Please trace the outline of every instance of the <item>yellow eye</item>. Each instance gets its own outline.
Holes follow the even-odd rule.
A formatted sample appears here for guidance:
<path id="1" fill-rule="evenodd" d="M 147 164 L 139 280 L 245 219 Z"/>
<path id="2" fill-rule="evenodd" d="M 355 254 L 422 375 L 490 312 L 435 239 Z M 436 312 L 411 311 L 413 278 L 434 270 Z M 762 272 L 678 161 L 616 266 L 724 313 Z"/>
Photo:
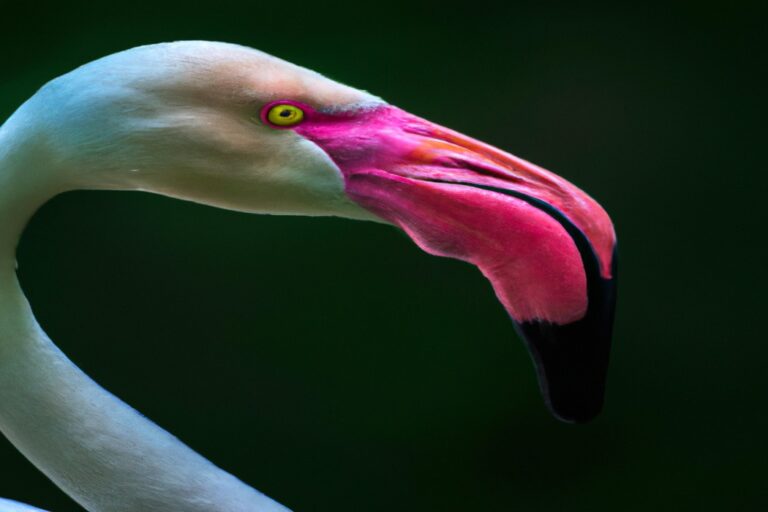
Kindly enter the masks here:
<path id="1" fill-rule="evenodd" d="M 304 111 L 297 107 L 290 104 L 280 104 L 272 107 L 267 114 L 267 120 L 272 124 L 279 126 L 292 126 L 301 122 L 304 118 Z"/>

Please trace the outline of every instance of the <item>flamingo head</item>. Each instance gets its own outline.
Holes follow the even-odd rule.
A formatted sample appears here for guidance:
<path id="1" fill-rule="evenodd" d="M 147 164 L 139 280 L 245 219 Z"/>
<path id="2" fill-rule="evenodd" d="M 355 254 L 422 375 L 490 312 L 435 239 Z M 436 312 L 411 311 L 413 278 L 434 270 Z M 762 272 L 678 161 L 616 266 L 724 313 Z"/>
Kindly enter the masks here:
<path id="1" fill-rule="evenodd" d="M 331 215 L 385 222 L 401 228 L 427 253 L 471 262 L 485 275 L 532 355 L 545 401 L 556 417 L 569 422 L 587 422 L 602 408 L 610 346 L 616 284 L 615 235 L 609 216 L 593 199 L 563 178 L 510 154 L 406 112 L 370 94 L 343 85 L 307 70 L 249 48 L 219 43 L 187 42 L 141 47 L 95 61 L 51 82 L 28 102 L 42 121 L 34 135 L 55 161 L 67 186 L 145 190 L 226 208 L 261 213 Z"/>

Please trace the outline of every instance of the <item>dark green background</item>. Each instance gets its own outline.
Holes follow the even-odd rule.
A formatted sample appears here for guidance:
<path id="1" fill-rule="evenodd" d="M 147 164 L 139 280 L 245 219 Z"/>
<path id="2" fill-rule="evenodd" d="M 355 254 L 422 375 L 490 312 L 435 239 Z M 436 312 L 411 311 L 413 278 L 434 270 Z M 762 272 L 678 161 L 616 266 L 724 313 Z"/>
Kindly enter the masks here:
<path id="1" fill-rule="evenodd" d="M 578 510 L 761 510 L 766 501 L 766 357 L 762 199 L 765 184 L 763 94 L 755 79 L 765 62 L 757 41 L 764 18 L 756 7 L 732 1 L 713 8 L 697 2 L 664 7 L 551 8 L 514 4 L 494 9 L 472 1 L 459 8 L 442 3 L 389 2 L 381 5 L 280 2 L 86 2 L 21 6 L 2 0 L 0 19 L 0 118 L 6 117 L 44 82 L 86 61 L 139 44 L 180 39 L 224 40 L 256 47 L 375 93 L 405 109 L 501 147 L 560 173 L 594 195 L 613 216 L 620 240 L 620 297 L 606 408 L 600 419 L 586 426 L 564 425 L 549 417 L 540 398 L 528 356 L 486 281 L 467 264 L 427 256 L 391 227 L 342 220 L 249 216 L 138 193 L 77 192 L 55 198 L 33 220 L 19 248 L 20 277 L 42 325 L 66 353 L 97 381 L 224 468 L 298 512 Z M 60 512 L 80 510 L 4 441 L 0 445 L 0 494 Z"/>

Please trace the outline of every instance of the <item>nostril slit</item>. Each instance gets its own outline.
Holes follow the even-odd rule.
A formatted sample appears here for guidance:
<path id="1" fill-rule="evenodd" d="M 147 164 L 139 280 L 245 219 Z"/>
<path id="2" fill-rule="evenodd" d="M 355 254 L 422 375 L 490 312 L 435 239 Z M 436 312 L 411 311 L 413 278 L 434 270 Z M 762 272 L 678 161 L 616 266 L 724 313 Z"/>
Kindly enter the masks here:
<path id="1" fill-rule="evenodd" d="M 449 157 L 443 157 L 435 159 L 435 163 L 443 167 L 456 168 L 468 167 L 469 164 L 457 158 Z"/>
<path id="2" fill-rule="evenodd" d="M 500 178 L 512 182 L 522 182 L 523 180 L 509 172 L 505 172 L 492 166 L 481 163 L 454 157 L 442 157 L 435 160 L 435 163 L 446 168 L 465 169 L 476 173 L 480 175 L 496 178 Z"/>

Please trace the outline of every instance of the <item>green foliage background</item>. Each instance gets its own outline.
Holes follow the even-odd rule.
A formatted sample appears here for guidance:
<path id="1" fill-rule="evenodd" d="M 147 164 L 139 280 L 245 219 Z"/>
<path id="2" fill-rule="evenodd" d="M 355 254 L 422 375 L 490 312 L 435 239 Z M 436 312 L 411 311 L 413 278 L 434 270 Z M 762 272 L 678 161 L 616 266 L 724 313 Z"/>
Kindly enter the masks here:
<path id="1" fill-rule="evenodd" d="M 469 265 L 427 256 L 392 228 L 344 220 L 249 216 L 138 193 L 76 192 L 55 198 L 34 217 L 19 249 L 20 277 L 42 325 L 66 353 L 97 381 L 224 468 L 298 512 L 533 511 L 761 510 L 766 501 L 766 362 L 763 198 L 764 92 L 755 79 L 765 64 L 759 46 L 759 4 L 583 7 L 557 8 L 512 3 L 500 8 L 469 1 L 459 8 L 439 2 L 339 3 L 312 2 L 85 2 L 18 4 L 0 0 L 0 118 L 4 119 L 44 82 L 88 60 L 140 44 L 181 39 L 223 40 L 253 46 L 375 93 L 405 109 L 498 146 L 560 173 L 595 196 L 613 216 L 620 240 L 620 298 L 606 410 L 596 422 L 583 426 L 560 425 L 545 412 L 527 354 L 485 280 Z M 0 494 L 59 512 L 81 510 L 3 440 L 0 444 Z"/>

